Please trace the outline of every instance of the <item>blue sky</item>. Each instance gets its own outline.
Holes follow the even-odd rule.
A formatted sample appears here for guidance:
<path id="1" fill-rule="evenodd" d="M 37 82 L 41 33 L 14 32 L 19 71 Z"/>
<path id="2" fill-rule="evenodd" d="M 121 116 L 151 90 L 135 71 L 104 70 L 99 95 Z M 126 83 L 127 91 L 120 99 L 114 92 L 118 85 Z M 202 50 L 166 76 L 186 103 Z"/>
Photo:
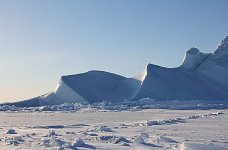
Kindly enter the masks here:
<path id="1" fill-rule="evenodd" d="M 205 52 L 212 52 L 220 41 L 228 34 L 228 0 L 174 0 L 170 1 L 166 0 L 71 0 L 64 1 L 60 0 L 22 0 L 18 1 L 12 0 L 0 0 L 0 71 L 1 75 L 0 82 L 0 101 L 15 101 L 29 98 L 43 94 L 54 89 L 61 75 L 74 74 L 91 70 L 103 70 L 117 73 L 129 77 L 139 74 L 148 63 L 152 63 L 167 67 L 175 67 L 180 65 L 186 51 L 192 47 L 196 47 Z"/>

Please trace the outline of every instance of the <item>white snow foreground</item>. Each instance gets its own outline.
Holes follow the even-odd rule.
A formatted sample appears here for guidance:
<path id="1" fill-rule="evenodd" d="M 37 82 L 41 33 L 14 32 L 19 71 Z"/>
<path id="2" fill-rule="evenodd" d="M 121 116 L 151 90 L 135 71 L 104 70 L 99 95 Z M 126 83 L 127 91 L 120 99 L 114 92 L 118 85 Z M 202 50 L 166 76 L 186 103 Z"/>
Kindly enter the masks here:
<path id="1" fill-rule="evenodd" d="M 24 112 L 0 112 L 0 141 L 1 149 L 6 150 L 26 150 L 30 149 L 51 150 L 91 150 L 95 149 L 102 150 L 108 149 L 113 150 L 129 150 L 133 149 L 146 150 L 154 149 L 159 150 L 228 150 L 228 139 L 227 135 L 228 125 L 228 110 L 171 110 L 153 109 L 137 111 L 102 111 L 85 108 L 77 112 L 70 112 L 66 113 L 62 112 L 58 113 L 52 112 L 36 112 L 32 113 Z M 153 124 L 147 125 L 144 123 L 155 121 L 160 122 L 157 124 Z M 182 118 L 182 121 L 172 121 L 175 120 L 180 120 L 177 118 Z"/>
<path id="2" fill-rule="evenodd" d="M 182 143 L 180 146 L 180 150 L 227 150 L 228 148 L 223 147 L 214 145 L 212 144 L 204 144 L 190 143 Z"/>
<path id="3" fill-rule="evenodd" d="M 135 100 L 148 97 L 155 100 L 206 100 L 210 101 L 227 100 L 228 98 L 228 36 L 219 44 L 214 53 L 208 53 L 206 54 L 201 52 L 196 48 L 192 48 L 187 52 L 183 61 L 182 65 L 176 68 L 166 68 L 151 64 L 149 64 L 141 74 L 132 78 L 128 78 L 108 72 L 100 71 L 91 71 L 84 73 L 74 75 L 62 76 L 56 89 L 52 92 L 26 101 L 15 103 L 15 105 L 28 106 L 37 106 L 53 104 L 60 104 L 65 102 L 72 103 L 70 102 L 90 103 L 106 101 L 114 103 L 122 102 L 125 100 Z"/>

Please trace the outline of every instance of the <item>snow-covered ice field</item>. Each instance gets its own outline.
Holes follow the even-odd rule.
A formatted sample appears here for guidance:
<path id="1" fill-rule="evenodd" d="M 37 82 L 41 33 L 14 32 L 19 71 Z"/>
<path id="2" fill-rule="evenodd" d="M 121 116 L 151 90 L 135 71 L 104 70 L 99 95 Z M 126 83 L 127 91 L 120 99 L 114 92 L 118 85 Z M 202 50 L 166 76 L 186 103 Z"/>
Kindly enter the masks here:
<path id="1" fill-rule="evenodd" d="M 50 150 L 59 149 L 80 149 L 117 150 L 134 149 L 138 150 L 149 149 L 179 149 L 218 150 L 228 149 L 228 110 L 179 110 L 157 109 L 132 110 L 116 111 L 105 110 L 90 108 L 83 108 L 76 112 L 2 112 L 0 114 L 0 149 L 5 150 L 22 149 L 20 150 L 35 149 L 46 149 Z"/>

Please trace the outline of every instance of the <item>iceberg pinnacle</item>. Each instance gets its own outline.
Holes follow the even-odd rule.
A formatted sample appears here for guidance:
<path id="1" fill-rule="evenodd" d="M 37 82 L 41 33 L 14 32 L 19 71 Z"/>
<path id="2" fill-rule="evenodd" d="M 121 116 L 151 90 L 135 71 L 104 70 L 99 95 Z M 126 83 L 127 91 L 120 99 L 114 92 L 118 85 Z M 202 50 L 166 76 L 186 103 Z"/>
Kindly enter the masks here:
<path id="1" fill-rule="evenodd" d="M 227 37 L 223 40 L 222 41 L 218 46 L 214 53 L 216 55 L 224 55 L 222 56 L 227 55 L 228 55 L 228 36 L 225 36 Z"/>
<path id="2" fill-rule="evenodd" d="M 188 70 L 193 70 L 193 71 L 199 67 L 206 58 L 207 60 L 207 58 L 210 54 L 200 52 L 199 49 L 195 48 L 192 48 L 188 50 L 185 55 L 184 59 L 182 63 L 182 68 Z"/>
<path id="3" fill-rule="evenodd" d="M 182 63 L 182 67 L 189 70 L 190 69 L 194 69 L 194 66 L 195 68 L 198 62 L 199 62 L 201 58 L 200 51 L 196 48 L 192 48 L 188 50 L 185 55 L 184 59 Z"/>

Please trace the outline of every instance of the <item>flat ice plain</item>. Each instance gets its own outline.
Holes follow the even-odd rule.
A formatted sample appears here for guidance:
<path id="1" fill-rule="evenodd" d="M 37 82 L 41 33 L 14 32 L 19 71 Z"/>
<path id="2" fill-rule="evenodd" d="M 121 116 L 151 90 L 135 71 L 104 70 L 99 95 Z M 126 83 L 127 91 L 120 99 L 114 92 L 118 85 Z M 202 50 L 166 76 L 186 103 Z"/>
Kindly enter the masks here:
<path id="1" fill-rule="evenodd" d="M 27 150 L 31 149 L 44 150 L 52 150 L 61 149 L 66 150 L 75 149 L 86 150 L 90 149 L 107 150 L 128 150 L 133 149 L 137 150 L 156 149 L 161 150 L 166 149 L 189 150 L 224 150 L 228 149 L 228 110 L 180 110 L 158 109 L 126 110 L 121 111 L 109 110 L 105 110 L 93 108 L 83 108 L 75 112 L 66 112 L 62 111 L 58 112 L 44 112 L 46 111 L 38 112 L 0 112 L 0 150 Z"/>

